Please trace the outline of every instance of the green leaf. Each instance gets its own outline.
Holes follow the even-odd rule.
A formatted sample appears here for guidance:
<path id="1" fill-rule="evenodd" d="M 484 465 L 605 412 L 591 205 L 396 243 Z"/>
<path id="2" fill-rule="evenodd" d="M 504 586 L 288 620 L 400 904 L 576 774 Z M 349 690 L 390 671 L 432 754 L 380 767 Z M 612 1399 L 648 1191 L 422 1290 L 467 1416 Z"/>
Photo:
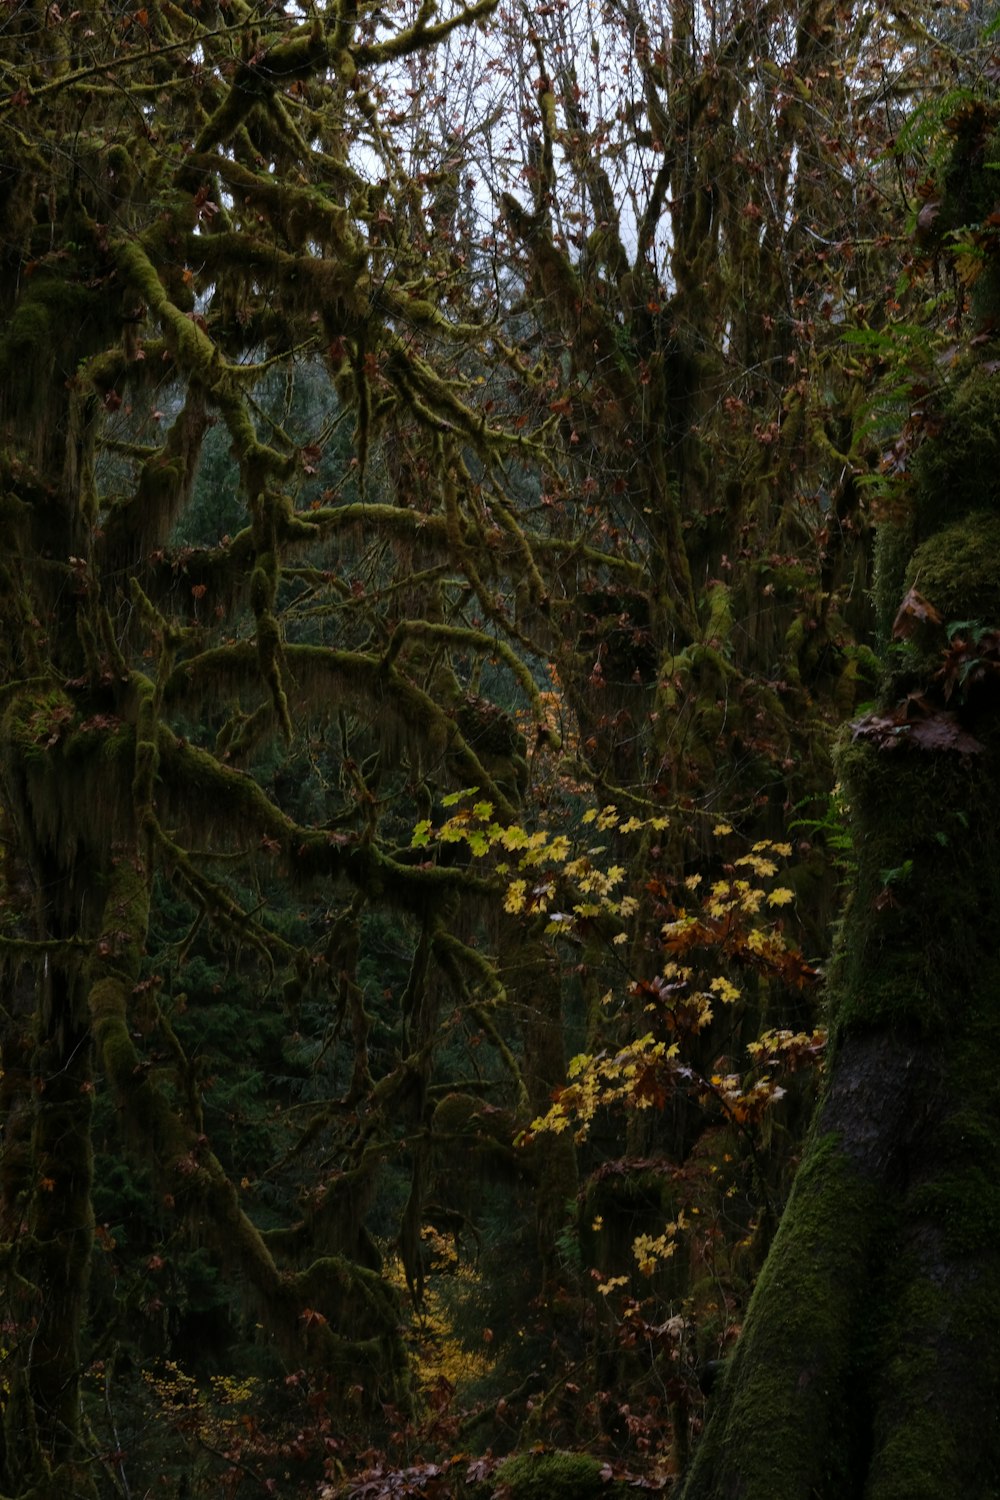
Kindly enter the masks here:
<path id="1" fill-rule="evenodd" d="M 447 807 L 451 807 L 456 805 L 465 798 L 475 795 L 479 789 L 478 787 L 471 787 L 446 795 L 442 800 L 442 806 Z"/>

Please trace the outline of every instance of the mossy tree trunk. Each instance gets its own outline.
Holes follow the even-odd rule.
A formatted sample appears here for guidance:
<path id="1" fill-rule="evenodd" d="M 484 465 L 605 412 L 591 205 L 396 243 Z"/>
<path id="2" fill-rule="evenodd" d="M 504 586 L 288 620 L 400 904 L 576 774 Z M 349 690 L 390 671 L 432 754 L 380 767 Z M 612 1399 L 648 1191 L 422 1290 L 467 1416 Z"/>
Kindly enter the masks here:
<path id="1" fill-rule="evenodd" d="M 832 978 L 832 1031 L 828 1083 L 791 1196 L 682 1494 L 685 1500 L 834 1500 L 930 1500 L 944 1495 L 993 1496 L 1000 1486 L 996 1415 L 1000 1389 L 996 1310 L 1000 1296 L 1000 1199 L 995 1178 L 1000 1136 L 1000 695 L 996 687 L 996 628 L 1000 621 L 1000 395 L 994 364 L 986 360 L 957 381 L 917 457 L 908 526 L 913 546 L 904 577 L 887 565 L 881 587 L 901 605 L 879 710 L 854 724 L 838 760 L 854 832 L 857 866 Z"/>

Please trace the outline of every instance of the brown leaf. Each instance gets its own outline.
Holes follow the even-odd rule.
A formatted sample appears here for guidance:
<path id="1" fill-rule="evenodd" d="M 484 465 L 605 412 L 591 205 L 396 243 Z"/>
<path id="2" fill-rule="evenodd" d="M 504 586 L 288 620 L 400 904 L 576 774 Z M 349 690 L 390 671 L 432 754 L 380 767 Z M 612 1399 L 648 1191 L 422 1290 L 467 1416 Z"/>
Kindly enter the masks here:
<path id="1" fill-rule="evenodd" d="M 956 714 L 948 710 L 936 711 L 930 708 L 920 717 L 913 715 L 914 699 L 906 700 L 891 714 L 872 714 L 851 724 L 852 738 L 870 739 L 880 750 L 891 751 L 907 745 L 926 751 L 947 751 L 963 754 L 979 754 L 985 747 L 962 726 Z"/>
<path id="2" fill-rule="evenodd" d="M 924 204 L 917 217 L 917 225 L 918 237 L 928 235 L 940 213 L 940 202 L 932 200 Z"/>
<path id="3" fill-rule="evenodd" d="M 925 751 L 951 751 L 963 754 L 978 754 L 984 750 L 983 744 L 962 727 L 956 715 L 947 710 L 924 719 L 915 721 L 910 724 L 910 742 Z"/>
<path id="4" fill-rule="evenodd" d="M 894 622 L 892 636 L 895 641 L 909 639 L 921 624 L 940 625 L 944 622 L 938 610 L 913 587 L 908 592 L 901 605 Z"/>

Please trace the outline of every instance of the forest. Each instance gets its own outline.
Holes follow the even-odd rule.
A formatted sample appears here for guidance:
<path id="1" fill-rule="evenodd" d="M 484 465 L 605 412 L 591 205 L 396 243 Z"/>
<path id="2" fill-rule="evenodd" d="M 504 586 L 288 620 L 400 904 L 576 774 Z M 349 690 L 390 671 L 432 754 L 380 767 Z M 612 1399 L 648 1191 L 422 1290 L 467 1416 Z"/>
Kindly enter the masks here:
<path id="1" fill-rule="evenodd" d="M 686 1500 L 980 1500 L 1000 1495 L 1000 23 L 983 0 L 102 0 L 2 0 L 0 61 L 0 1500 L 592 1500 L 648 1492 Z"/>

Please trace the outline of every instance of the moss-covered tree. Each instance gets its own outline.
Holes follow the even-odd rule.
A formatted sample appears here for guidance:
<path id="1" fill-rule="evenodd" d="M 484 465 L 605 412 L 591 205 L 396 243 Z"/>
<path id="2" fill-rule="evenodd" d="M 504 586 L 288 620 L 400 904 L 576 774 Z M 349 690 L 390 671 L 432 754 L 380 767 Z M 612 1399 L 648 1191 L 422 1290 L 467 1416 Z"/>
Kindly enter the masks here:
<path id="1" fill-rule="evenodd" d="M 568 1027 L 598 1037 L 609 933 L 585 921 L 560 969 L 533 898 L 502 914 L 502 886 L 444 842 L 410 840 L 452 790 L 472 787 L 498 826 L 523 821 L 528 793 L 566 820 L 590 790 L 641 814 L 681 811 L 668 839 L 647 842 L 636 887 L 669 902 L 717 808 L 772 818 L 790 791 L 826 786 L 825 720 L 852 703 L 865 660 L 850 637 L 865 578 L 858 476 L 871 457 L 854 376 L 840 364 L 839 322 L 882 323 L 885 167 L 860 170 L 868 145 L 833 133 L 848 107 L 886 103 L 874 16 L 824 5 L 670 12 L 670 37 L 624 0 L 596 32 L 569 6 L 541 7 L 513 43 L 489 6 L 343 0 L 310 17 L 230 3 L 71 11 L 28 0 L 9 11 L 0 40 L 0 527 L 0 783 L 6 839 L 0 1234 L 6 1358 L 0 1489 L 12 1497 L 87 1494 L 119 1484 L 80 1398 L 86 1360 L 115 1353 L 119 1325 L 87 1329 L 88 1283 L 109 1236 L 95 1221 L 93 1136 L 140 1161 L 153 1262 L 182 1246 L 244 1302 L 274 1357 L 375 1409 L 404 1410 L 413 1392 L 385 1250 L 395 1245 L 413 1298 L 426 1288 L 429 1226 L 479 1236 L 469 1188 L 448 1169 L 461 1159 L 524 1210 L 522 1308 L 536 1290 L 535 1366 L 569 1350 L 596 1383 L 605 1326 L 579 1291 L 578 1162 L 568 1135 L 512 1146 L 563 1076 Z M 207 1098 L 222 1025 L 267 1037 L 277 1053 L 255 1171 L 233 1147 L 233 1116 Z M 669 1121 L 672 1156 L 621 1173 L 652 1231 L 701 1126 L 681 1090 Z M 555 767 L 543 663 L 556 660 L 571 753 Z M 532 1416 L 536 1437 L 571 1381 L 562 1367 Z M 631 978 L 651 963 L 649 907 L 638 921 Z M 524 129 L 523 175 L 504 176 L 505 138 Z M 461 99 L 447 91 L 473 65 L 479 82 Z M 475 228 L 492 191 L 498 222 Z M 623 90 L 603 103 L 612 61 Z"/>
<path id="2" fill-rule="evenodd" d="M 991 223 L 996 214 L 996 105 L 952 95 L 947 128 L 951 144 L 944 167 L 927 182 L 918 227 L 922 249 L 957 276 L 958 318 L 971 302 L 972 351 L 910 373 L 918 396 L 898 461 L 893 507 L 883 515 L 878 593 L 892 636 L 883 642 L 884 674 L 878 705 L 844 734 L 838 760 L 854 832 L 857 866 L 831 983 L 833 1034 L 828 1080 L 795 1187 L 685 1487 L 685 1500 L 864 1496 L 882 1500 L 961 1494 L 987 1497 L 999 1489 L 995 1408 L 1000 1384 L 993 1311 L 1000 1288 L 993 1171 L 1000 1117 L 997 1083 L 997 764 L 1000 747 L 996 669 L 1000 590 L 996 477 L 1000 416 L 994 348 L 1000 277 Z"/>
<path id="3" fill-rule="evenodd" d="M 580 761 L 616 801 L 638 792 L 667 804 L 683 796 L 740 815 L 828 788 L 827 722 L 864 687 L 868 519 L 858 481 L 873 458 L 862 387 L 843 357 L 843 329 L 882 326 L 893 273 L 884 251 L 897 227 L 895 179 L 876 163 L 878 139 L 922 74 L 901 42 L 880 11 L 822 3 L 653 8 L 616 0 L 598 21 L 581 6 L 566 3 L 527 16 L 511 39 L 524 71 L 520 127 L 523 155 L 511 169 L 498 150 L 492 183 L 503 217 L 499 253 L 514 264 L 529 320 L 522 339 L 534 399 L 553 424 L 547 501 L 573 528 L 615 547 L 633 566 L 617 576 L 577 567 L 548 601 L 559 623 L 559 668 L 584 728 Z"/>
<path id="4" fill-rule="evenodd" d="M 520 532 L 498 530 L 480 481 L 509 453 L 532 453 L 531 434 L 491 426 L 461 359 L 485 337 L 481 308 L 462 323 L 439 293 L 451 272 L 448 245 L 428 247 L 425 197 L 440 183 L 410 177 L 378 79 L 488 16 L 490 7 L 332 7 L 311 20 L 237 5 L 62 12 L 26 3 L 8 15 L 0 41 L 3 263 L 0 622 L 0 781 L 16 894 L 3 932 L 5 1149 L 2 1186 L 5 1394 L 0 1490 L 20 1497 L 94 1493 L 103 1469 L 81 1407 L 88 1287 L 94 1250 L 92 1115 L 96 1093 L 112 1101 L 123 1142 L 148 1168 L 160 1215 L 203 1244 L 282 1357 L 404 1407 L 410 1395 L 397 1306 L 367 1225 L 375 1180 L 386 1163 L 405 1163 L 412 1202 L 394 1226 L 411 1281 L 419 1283 L 423 1169 L 434 1105 L 430 1073 L 443 1039 L 504 992 L 456 913 L 490 884 L 408 850 L 411 823 L 450 787 L 475 785 L 510 820 L 526 780 L 525 742 L 511 715 L 476 691 L 483 662 L 506 680 L 507 701 L 537 718 L 539 693 L 521 641 L 506 622 L 501 580 L 524 560 Z M 332 1096 L 292 1115 L 287 1154 L 321 1175 L 279 1224 L 255 1208 L 205 1126 L 203 1073 L 185 1045 L 183 967 L 203 942 L 292 1016 L 325 1005 Z M 207 438 L 223 429 L 229 454 L 225 521 L 202 547 L 187 543 Z M 359 972 L 372 911 L 392 913 L 404 951 L 404 978 L 386 975 L 380 1015 Z M 191 930 L 171 937 L 179 978 L 150 970 L 146 952 L 151 913 L 163 914 L 165 881 L 186 906 Z M 274 380 L 321 369 L 330 392 L 305 439 L 274 397 Z M 265 909 L 275 875 L 305 895 L 299 918 Z M 518 1062 L 487 1017 L 482 1031 L 501 1060 L 493 1072 L 519 1080 Z M 266 746 L 285 742 L 298 786 L 276 777 Z M 316 491 L 346 422 L 353 428 L 349 455 Z"/>

